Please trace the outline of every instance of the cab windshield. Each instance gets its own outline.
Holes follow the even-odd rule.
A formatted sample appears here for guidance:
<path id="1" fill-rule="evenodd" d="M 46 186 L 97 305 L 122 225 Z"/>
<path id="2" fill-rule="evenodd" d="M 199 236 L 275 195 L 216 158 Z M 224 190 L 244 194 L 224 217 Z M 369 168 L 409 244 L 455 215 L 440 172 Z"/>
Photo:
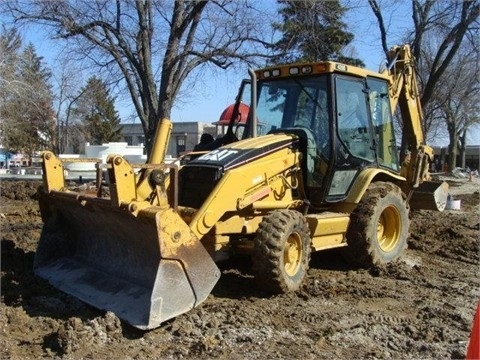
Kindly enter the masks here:
<path id="1" fill-rule="evenodd" d="M 258 83 L 257 96 L 258 101 L 256 114 L 257 118 L 258 128 L 257 126 L 258 135 L 264 135 L 276 130 L 298 127 L 309 129 L 313 134 L 318 148 L 327 145 L 329 141 L 328 95 L 327 86 L 327 75 L 320 76 L 310 77 L 281 80 L 263 81 Z"/>

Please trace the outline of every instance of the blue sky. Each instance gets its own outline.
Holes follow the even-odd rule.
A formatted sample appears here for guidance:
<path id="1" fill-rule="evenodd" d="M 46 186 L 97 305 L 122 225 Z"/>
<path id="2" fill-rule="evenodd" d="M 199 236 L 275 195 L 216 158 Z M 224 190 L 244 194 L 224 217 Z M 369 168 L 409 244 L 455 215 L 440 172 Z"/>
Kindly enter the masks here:
<path id="1" fill-rule="evenodd" d="M 212 122 L 217 120 L 224 108 L 234 101 L 241 79 L 248 77 L 248 68 L 244 66 L 239 66 L 234 69 L 209 71 L 205 72 L 205 77 L 193 91 L 189 91 L 187 96 L 181 99 L 172 112 L 172 121 L 193 121 Z M 355 50 L 355 56 L 361 58 L 369 69 L 377 70 L 383 59 L 383 54 L 378 39 L 378 31 L 376 27 L 375 20 L 367 3 L 356 6 L 354 11 L 347 14 L 346 20 L 351 31 L 357 34 L 353 46 Z M 48 39 L 48 34 L 39 27 L 31 27 L 21 29 L 25 42 L 32 41 L 39 55 L 43 57 L 50 68 L 56 69 L 56 59 L 62 46 L 58 42 Z M 124 119 L 135 112 L 131 104 L 131 100 L 126 97 L 117 101 L 117 107 Z M 262 0 L 266 11 L 273 12 L 276 8 L 276 0 Z M 402 18 L 406 19 L 404 15 L 394 19 Z"/>
<path id="2" fill-rule="evenodd" d="M 248 67 L 238 65 L 235 69 L 223 70 L 205 71 L 203 77 L 192 90 L 185 92 L 173 108 L 171 117 L 173 121 L 197 121 L 210 123 L 218 120 L 219 116 L 226 107 L 234 101 L 239 86 L 242 79 L 248 77 Z M 350 31 L 355 34 L 355 38 L 349 50 L 352 51 L 352 55 L 363 60 L 367 68 L 376 71 L 384 62 L 384 56 L 381 46 L 378 26 L 374 16 L 366 1 L 356 0 L 344 0 L 354 9 L 347 13 L 345 19 Z M 385 8 L 384 15 L 388 35 L 389 45 L 400 44 L 407 30 L 412 28 L 411 10 L 409 2 L 400 0 L 386 0 L 379 3 Z M 59 43 L 49 39 L 47 33 L 38 27 L 21 28 L 25 42 L 32 41 L 39 55 L 43 56 L 51 70 L 57 67 L 56 59 L 62 47 Z M 135 114 L 134 109 L 128 96 L 118 96 L 116 105 L 123 120 L 133 119 Z M 271 13 L 275 14 L 276 4 L 275 0 L 263 0 L 261 4 Z M 470 143 L 480 143 L 480 135 L 478 131 L 470 136 Z"/>

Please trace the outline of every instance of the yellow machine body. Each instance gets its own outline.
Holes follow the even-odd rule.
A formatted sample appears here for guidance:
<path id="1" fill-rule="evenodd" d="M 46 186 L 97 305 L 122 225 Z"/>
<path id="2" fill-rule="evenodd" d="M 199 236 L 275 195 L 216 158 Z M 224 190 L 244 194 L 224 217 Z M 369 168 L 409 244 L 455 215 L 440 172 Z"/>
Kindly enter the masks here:
<path id="1" fill-rule="evenodd" d="M 366 233 L 379 239 L 377 249 L 387 262 L 398 256 L 408 231 L 408 206 L 443 211 L 448 193 L 447 185 L 429 181 L 428 166 L 432 156 L 431 148 L 425 145 L 420 125 L 421 113 L 411 57 L 408 46 L 392 49 L 390 69 L 381 74 L 333 62 L 278 66 L 252 72 L 252 101 L 248 124 L 242 139 L 226 142 L 180 167 L 163 163 L 171 130 L 171 122 L 165 118 L 159 122 L 153 149 L 145 165 L 130 164 L 122 156 L 111 154 L 105 164 L 97 164 L 97 187 L 92 191 L 73 191 L 67 188 L 64 176 L 64 164 L 76 159 L 62 159 L 47 151 L 42 154 L 44 183 L 40 206 L 45 225 L 35 258 L 35 273 L 62 290 L 98 308 L 111 310 L 124 320 L 141 329 L 155 328 L 164 321 L 192 309 L 206 299 L 221 275 L 214 261 L 224 253 L 239 252 L 253 255 L 258 282 L 274 292 L 296 290 L 306 271 L 311 251 L 355 246 L 354 238 Z M 370 127 L 341 127 L 340 94 L 327 93 L 332 88 L 340 89 L 342 81 L 353 80 L 354 85 L 364 86 L 365 80 L 381 85 L 386 90 L 372 92 L 364 102 L 371 103 Z M 390 120 L 377 126 L 376 122 L 383 113 L 389 116 L 398 103 L 401 109 L 411 153 L 400 166 L 393 142 L 393 126 Z M 271 124 L 268 133 L 257 132 L 272 112 L 280 110 L 285 127 Z M 270 89 L 263 92 L 267 103 L 285 99 L 285 103 L 262 113 L 262 98 L 256 94 L 256 84 Z M 361 213 L 370 211 L 368 203 L 378 204 L 370 210 L 375 227 L 362 220 Z M 321 109 L 326 128 L 312 135 Z M 312 114 L 310 126 L 297 126 L 306 113 Z M 108 178 L 107 192 L 101 185 L 105 168 Z M 320 147 L 321 137 L 328 133 L 331 138 Z M 322 81 L 333 84 L 310 91 Z M 330 99 L 318 98 L 319 89 Z M 380 103 L 385 96 L 389 102 Z"/>

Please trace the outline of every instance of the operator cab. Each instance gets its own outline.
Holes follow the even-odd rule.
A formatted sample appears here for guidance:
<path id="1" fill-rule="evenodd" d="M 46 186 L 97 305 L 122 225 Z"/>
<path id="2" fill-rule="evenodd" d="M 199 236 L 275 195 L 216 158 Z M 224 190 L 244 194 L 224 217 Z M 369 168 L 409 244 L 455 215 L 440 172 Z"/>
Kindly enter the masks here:
<path id="1" fill-rule="evenodd" d="M 242 139 L 258 135 L 284 133 L 296 135 L 299 139 L 300 147 L 303 154 L 303 176 L 306 181 L 307 196 L 314 206 L 326 202 L 335 202 L 345 199 L 355 179 L 365 167 L 381 167 L 398 172 L 399 165 L 388 91 L 388 79 L 371 76 L 367 70 L 351 67 L 347 74 L 347 66 L 330 62 L 307 65 L 290 65 L 257 71 L 255 120 L 252 124 L 253 113 L 251 108 Z M 257 134 L 252 133 L 255 127 Z"/>

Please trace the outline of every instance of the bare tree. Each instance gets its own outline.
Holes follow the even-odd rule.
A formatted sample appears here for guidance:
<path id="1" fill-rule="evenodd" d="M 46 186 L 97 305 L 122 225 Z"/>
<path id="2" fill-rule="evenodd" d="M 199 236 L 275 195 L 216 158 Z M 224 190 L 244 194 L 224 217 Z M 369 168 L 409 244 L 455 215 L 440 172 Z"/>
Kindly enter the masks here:
<path id="1" fill-rule="evenodd" d="M 57 123 L 57 135 L 58 139 L 56 151 L 59 155 L 72 148 L 71 143 L 74 138 L 82 137 L 76 132 L 75 119 L 73 112 L 74 106 L 83 93 L 81 88 L 84 83 L 82 75 L 82 70 L 76 64 L 74 59 L 67 55 L 60 58 L 55 72 L 52 73 L 53 77 L 54 97 L 55 111 Z"/>
<path id="2" fill-rule="evenodd" d="M 465 1 L 461 2 L 457 1 L 446 2 L 429 0 L 411 0 L 413 27 L 412 31 L 406 35 L 407 40 L 411 45 L 413 54 L 417 62 L 417 67 L 423 113 L 422 125 L 427 139 L 434 137 L 441 131 L 442 125 L 446 123 L 450 141 L 449 148 L 456 149 L 459 129 L 456 125 L 463 122 L 452 117 L 460 116 L 455 107 L 455 112 L 451 112 L 452 108 L 447 112 L 449 101 L 445 98 L 441 98 L 441 93 L 437 91 L 445 86 L 448 77 L 454 76 L 456 66 L 452 64 L 463 43 L 475 41 L 478 36 L 478 22 L 480 7 L 478 0 Z M 376 0 L 369 0 L 369 4 L 377 20 L 382 40 L 382 47 L 384 51 L 388 50 L 388 36 L 381 7 Z M 454 164 L 456 156 L 451 153 L 449 158 Z M 402 155 L 405 150 L 405 139 L 402 139 Z M 465 104 L 464 109 L 469 106 Z"/>
<path id="3" fill-rule="evenodd" d="M 427 0 L 411 0 L 413 22 L 414 26 L 411 33 L 407 36 L 412 46 L 413 55 L 418 60 L 420 86 L 422 91 L 421 102 L 425 109 L 434 95 L 436 89 L 441 83 L 443 74 L 448 70 L 455 55 L 463 42 L 475 36 L 478 29 L 478 19 L 480 11 L 480 6 L 478 0 L 460 2 L 456 1 L 446 2 Z M 383 50 L 388 52 L 388 36 L 384 21 L 384 15 L 381 8 L 376 0 L 369 0 L 370 6 L 378 21 Z M 430 49 L 434 49 L 433 57 L 425 62 L 422 51 L 428 42 Z M 433 30 L 435 33 L 435 37 L 429 35 Z"/>
<path id="4" fill-rule="evenodd" d="M 462 166 L 465 167 L 465 155 L 466 141 L 468 130 L 474 125 L 480 123 L 480 108 L 478 103 L 478 99 L 480 94 L 480 87 L 478 79 L 480 74 L 479 55 L 478 49 L 474 48 L 467 52 L 457 54 L 454 60 L 452 69 L 443 77 L 442 86 L 437 88 L 436 102 L 448 129 L 449 140 L 448 155 L 448 168 L 452 169 L 457 166 L 456 161 L 459 150 L 462 161 Z"/>
<path id="5" fill-rule="evenodd" d="M 99 67 L 103 73 L 120 74 L 125 82 L 145 133 L 147 147 L 150 151 L 156 127 L 161 118 L 169 118 L 172 107 L 183 84 L 189 75 L 201 66 L 210 64 L 225 70 L 236 61 L 254 61 L 265 54 L 260 18 L 260 13 L 247 1 L 226 0 L 208 1 L 194 1 L 180 0 L 169 2 L 146 0 L 79 0 L 74 2 L 66 0 L 41 1 L 33 0 L 10 0 L 4 5 L 17 22 L 31 23 L 50 28 L 55 38 L 72 40 L 72 46 Z"/>

